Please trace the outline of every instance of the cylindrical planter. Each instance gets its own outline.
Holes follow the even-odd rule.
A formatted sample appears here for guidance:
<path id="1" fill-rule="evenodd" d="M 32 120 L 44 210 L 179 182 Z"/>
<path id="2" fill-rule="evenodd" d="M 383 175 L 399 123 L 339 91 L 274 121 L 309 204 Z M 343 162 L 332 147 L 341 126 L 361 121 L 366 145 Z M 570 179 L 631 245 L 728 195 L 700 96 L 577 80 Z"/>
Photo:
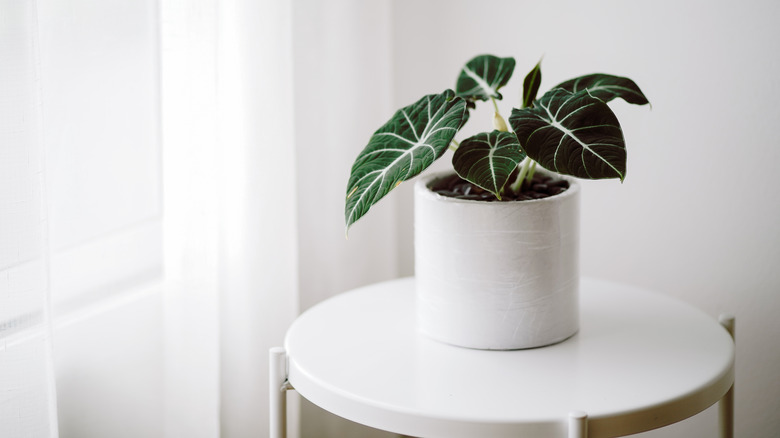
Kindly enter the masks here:
<path id="1" fill-rule="evenodd" d="M 527 201 L 495 202 L 456 199 L 439 195 L 428 188 L 446 174 L 439 174 L 422 178 L 415 184 L 415 243 L 418 329 L 423 334 L 449 344 L 478 349 L 505 350 L 539 347 L 559 342 L 575 334 L 579 327 L 579 183 L 569 179 L 570 186 L 565 192 L 547 198 Z"/>

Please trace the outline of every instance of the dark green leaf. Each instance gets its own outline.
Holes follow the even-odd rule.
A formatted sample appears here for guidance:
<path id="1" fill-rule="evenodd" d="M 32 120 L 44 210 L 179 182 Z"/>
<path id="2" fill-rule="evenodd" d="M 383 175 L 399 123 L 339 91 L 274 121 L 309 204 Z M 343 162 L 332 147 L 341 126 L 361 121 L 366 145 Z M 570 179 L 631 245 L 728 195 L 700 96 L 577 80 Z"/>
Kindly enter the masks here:
<path id="1" fill-rule="evenodd" d="M 507 83 L 513 72 L 515 66 L 515 62 L 514 58 L 501 58 L 491 55 L 480 55 L 469 61 L 462 69 L 457 80 L 456 89 L 456 94 L 461 97 L 471 100 L 479 99 L 485 101 L 492 97 L 501 101 L 502 95 L 497 91 Z"/>
<path id="2" fill-rule="evenodd" d="M 562 88 L 568 91 L 575 93 L 585 89 L 589 90 L 590 94 L 606 102 L 608 102 L 616 98 L 623 98 L 626 102 L 634 104 L 643 105 L 649 103 L 647 99 L 635 82 L 628 78 L 615 76 L 604 74 L 591 74 L 569 80 L 560 84 L 555 88 Z"/>
<path id="3" fill-rule="evenodd" d="M 353 165 L 347 189 L 345 216 L 347 228 L 360 218 L 378 201 L 404 180 L 414 177 L 429 166 L 445 152 L 465 117 L 466 103 L 463 99 L 455 96 L 453 90 L 447 90 L 439 95 L 427 95 L 415 103 L 397 111 L 392 118 L 372 135 L 368 144 L 359 155 Z"/>
<path id="4" fill-rule="evenodd" d="M 496 131 L 489 133 L 481 133 L 467 139 L 462 142 L 453 156 L 453 167 L 460 177 L 494 194 L 500 199 L 500 194 L 510 175 L 515 168 L 525 157 L 515 133 Z"/>
<path id="5" fill-rule="evenodd" d="M 560 173 L 588 179 L 617 178 L 624 179 L 626 168 L 626 151 L 622 131 L 616 116 L 605 102 L 590 95 L 586 89 L 573 93 L 556 87 L 534 103 L 533 108 L 514 109 L 509 121 L 528 156 L 546 168 Z"/>
<path id="6" fill-rule="evenodd" d="M 531 106 L 537 95 L 541 82 L 542 76 L 540 67 L 541 61 L 528 73 L 524 80 L 523 89 L 523 108 Z"/>

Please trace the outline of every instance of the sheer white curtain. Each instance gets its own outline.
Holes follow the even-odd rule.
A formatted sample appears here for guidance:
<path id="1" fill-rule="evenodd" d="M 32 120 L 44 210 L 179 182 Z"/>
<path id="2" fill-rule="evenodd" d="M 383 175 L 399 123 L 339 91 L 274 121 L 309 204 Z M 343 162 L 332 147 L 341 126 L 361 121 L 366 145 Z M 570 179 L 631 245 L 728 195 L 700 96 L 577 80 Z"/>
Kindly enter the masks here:
<path id="1" fill-rule="evenodd" d="M 226 437 L 263 436 L 268 428 L 267 351 L 282 344 L 285 330 L 300 311 L 348 288 L 398 275 L 396 201 L 388 200 L 345 241 L 342 215 L 345 184 L 352 160 L 372 131 L 391 111 L 390 2 L 287 0 L 159 0 L 159 16 L 153 0 L 134 4 L 46 1 L 42 10 L 34 1 L 0 0 L 0 351 L 0 436 L 58 436 L 57 401 L 61 436 L 114 436 Z M 366 436 L 310 407 L 304 412 L 305 436 Z M 44 177 L 47 166 L 60 183 L 54 184 L 59 245 L 48 244 L 48 206 Z M 54 280 L 55 316 L 67 316 L 67 324 L 57 324 L 53 374 L 48 323 L 49 277 Z M 291 395 L 291 435 L 297 435 L 296 395 Z M 52 148 L 55 157 L 45 164 L 44 146 Z M 53 118 L 45 136 L 41 114 Z M 44 60 L 38 59 L 39 38 L 43 38 Z M 158 120 L 157 99 L 161 98 L 162 125 Z M 50 86 L 42 98 L 40 81 Z"/>
<path id="2" fill-rule="evenodd" d="M 286 328 L 298 312 L 297 268 L 296 193 L 292 103 L 291 0 L 276 0 L 263 2 L 200 0 L 196 1 L 164 1 L 162 10 L 163 112 L 163 144 L 166 274 L 166 436 L 202 437 L 263 435 L 267 429 L 267 356 L 269 348 L 281 344 Z"/>
<path id="3" fill-rule="evenodd" d="M 49 316 L 49 251 L 45 180 L 45 167 L 42 125 L 37 9 L 35 1 L 1 0 L 0 5 L 0 437 L 58 437 L 55 391 L 51 355 L 51 320 Z"/>
<path id="4" fill-rule="evenodd" d="M 267 349 L 282 344 L 284 331 L 298 312 L 349 288 L 399 275 L 395 201 L 384 202 L 374 217 L 352 230 L 349 242 L 344 239 L 343 208 L 345 184 L 352 161 L 371 133 L 391 111 L 390 2 L 279 0 L 260 2 L 245 0 L 163 0 L 163 113 L 166 225 L 166 268 L 169 287 L 167 297 L 166 430 L 170 436 L 261 436 L 267 432 Z M 350 425 L 307 405 L 303 413 L 302 436 L 366 436 L 370 431 Z M 290 435 L 297 435 L 296 409 L 292 409 Z"/>

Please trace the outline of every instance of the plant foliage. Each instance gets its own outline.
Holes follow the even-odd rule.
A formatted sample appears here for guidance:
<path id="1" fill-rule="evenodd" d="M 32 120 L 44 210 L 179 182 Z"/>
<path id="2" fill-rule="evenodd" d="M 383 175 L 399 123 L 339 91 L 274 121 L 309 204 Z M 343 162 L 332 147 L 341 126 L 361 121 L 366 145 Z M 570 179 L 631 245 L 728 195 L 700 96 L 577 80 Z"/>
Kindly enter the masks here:
<path id="1" fill-rule="evenodd" d="M 514 58 L 500 58 L 490 55 L 482 55 L 474 58 L 467 63 L 462 69 L 458 77 L 455 90 L 457 95 L 466 99 L 473 101 L 478 99 L 484 101 L 494 98 L 500 100 L 502 99 L 502 95 L 497 91 L 506 85 L 514 70 L 515 66 L 515 62 Z"/>
<path id="2" fill-rule="evenodd" d="M 463 123 L 466 111 L 466 104 L 464 100 L 455 96 L 453 90 L 447 90 L 440 94 L 425 96 L 413 104 L 398 110 L 390 120 L 373 134 L 368 144 L 359 155 L 353 165 L 347 189 L 346 208 L 346 222 L 348 227 L 364 215 L 371 207 L 400 183 L 417 175 L 429 166 L 444 153 Z"/>
<path id="3" fill-rule="evenodd" d="M 515 58 L 502 58 L 491 55 L 480 55 L 467 62 L 457 78 L 455 89 L 425 96 L 416 102 L 399 110 L 371 136 L 367 145 L 354 161 L 347 188 L 345 215 L 347 228 L 367 213 L 372 206 L 402 182 L 416 176 L 444 154 L 448 147 L 457 147 L 452 159 L 454 169 L 461 178 L 494 194 L 500 200 L 505 190 L 519 190 L 517 181 L 511 185 L 509 180 L 515 169 L 522 167 L 518 175 L 524 178 L 527 169 L 533 171 L 535 163 L 560 174 L 589 179 L 614 178 L 624 180 L 626 172 L 626 149 L 622 130 L 616 116 L 606 102 L 620 98 L 631 104 L 643 105 L 650 103 L 634 81 L 628 78 L 599 73 L 582 76 L 561 83 L 537 99 L 542 77 L 539 61 L 524 78 L 521 108 L 513 109 L 509 120 L 510 132 L 499 112 L 496 101 L 503 98 L 499 90 L 507 84 L 515 69 Z M 481 133 L 466 139 L 458 147 L 454 137 L 467 121 L 476 101 L 492 100 L 495 110 L 493 124 L 496 130 Z"/>
<path id="4" fill-rule="evenodd" d="M 537 94 L 540 87 L 542 77 L 541 72 L 541 61 L 525 76 L 523 87 L 523 95 L 522 104 L 523 108 L 531 106 L 536 97 Z"/>
<path id="5" fill-rule="evenodd" d="M 617 178 L 624 179 L 626 167 L 626 152 L 622 132 L 617 118 L 605 102 L 589 94 L 587 89 L 574 93 L 561 88 L 556 88 L 547 93 L 531 107 L 513 110 L 509 122 L 521 144 L 529 157 L 547 169 L 563 174 L 587 179 Z"/>
<path id="6" fill-rule="evenodd" d="M 517 138 L 513 133 L 494 130 L 489 133 L 478 134 L 463 141 L 453 155 L 453 167 L 457 174 L 462 178 L 480 187 L 497 195 L 498 199 L 501 199 L 501 192 L 514 169 L 526 157 Z"/>

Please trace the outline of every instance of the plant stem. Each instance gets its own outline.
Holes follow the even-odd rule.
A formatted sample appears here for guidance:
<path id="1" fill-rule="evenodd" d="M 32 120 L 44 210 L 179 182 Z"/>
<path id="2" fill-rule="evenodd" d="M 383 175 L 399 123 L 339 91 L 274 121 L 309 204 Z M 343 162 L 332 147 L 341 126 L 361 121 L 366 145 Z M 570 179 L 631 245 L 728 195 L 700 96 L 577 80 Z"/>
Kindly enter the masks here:
<path id="1" fill-rule="evenodd" d="M 457 149 L 459 146 L 459 141 L 458 143 L 455 139 L 451 140 L 451 145 L 450 143 L 449 149 L 453 151 L 457 150 Z"/>
<path id="2" fill-rule="evenodd" d="M 521 188 L 529 169 L 529 167 L 533 161 L 529 158 L 526 158 L 522 163 L 517 166 L 521 166 L 518 175 L 516 179 L 512 184 L 510 188 L 513 193 L 518 194 L 520 193 Z"/>
<path id="3" fill-rule="evenodd" d="M 491 100 L 494 106 L 495 113 L 499 113 L 500 112 L 496 102 L 495 98 L 491 96 Z"/>
<path id="4" fill-rule="evenodd" d="M 527 175 L 526 180 L 526 181 L 530 183 L 532 180 L 536 170 L 536 165 L 538 164 L 534 161 L 532 161 L 532 163 Z"/>

